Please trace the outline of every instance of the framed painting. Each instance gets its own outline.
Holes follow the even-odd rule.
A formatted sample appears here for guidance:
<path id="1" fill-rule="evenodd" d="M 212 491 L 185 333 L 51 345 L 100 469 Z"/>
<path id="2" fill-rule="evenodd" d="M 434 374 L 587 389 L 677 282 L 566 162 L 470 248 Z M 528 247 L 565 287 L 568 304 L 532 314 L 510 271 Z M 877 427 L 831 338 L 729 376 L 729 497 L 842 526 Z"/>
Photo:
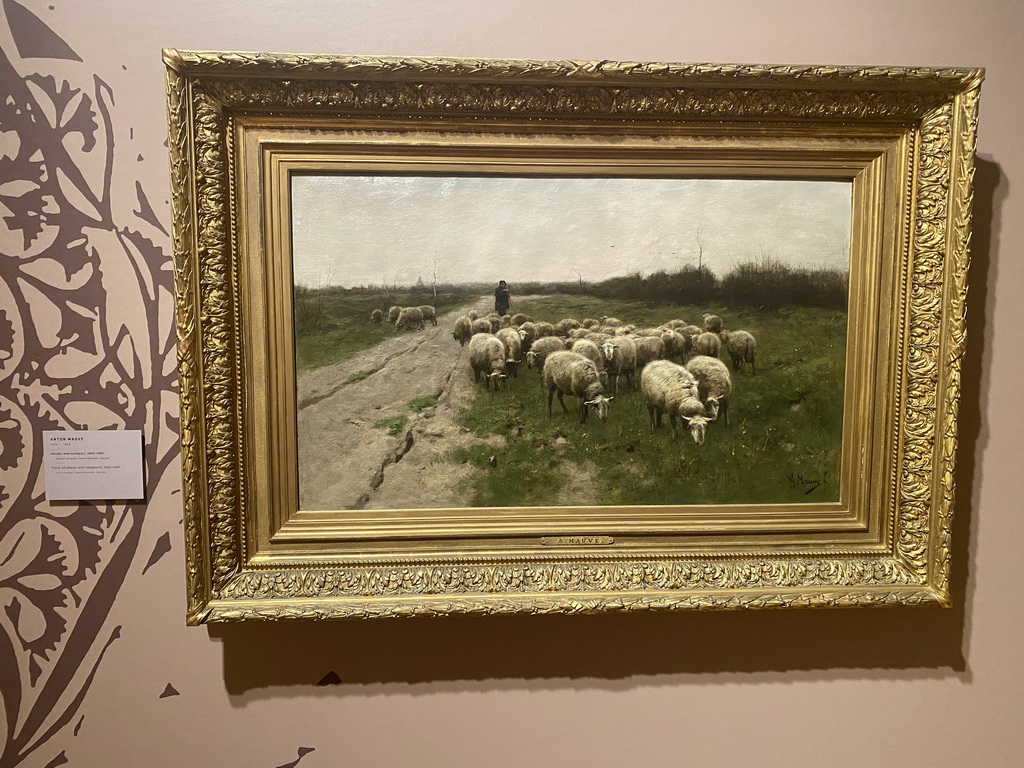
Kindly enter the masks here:
<path id="1" fill-rule="evenodd" d="M 949 546 L 980 70 L 427 59 L 167 51 L 189 621 L 438 614 L 949 603 Z"/>

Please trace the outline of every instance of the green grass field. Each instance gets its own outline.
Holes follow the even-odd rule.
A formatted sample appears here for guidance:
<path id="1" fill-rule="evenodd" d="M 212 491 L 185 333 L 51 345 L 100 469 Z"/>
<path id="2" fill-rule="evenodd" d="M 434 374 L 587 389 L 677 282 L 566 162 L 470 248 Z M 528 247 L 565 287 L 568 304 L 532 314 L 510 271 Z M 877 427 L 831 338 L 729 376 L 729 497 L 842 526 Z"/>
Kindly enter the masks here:
<path id="1" fill-rule="evenodd" d="M 666 417 L 661 430 L 650 435 L 648 415 L 642 394 L 620 386 L 605 424 L 593 418 L 580 425 L 571 396 L 565 399 L 571 413 L 563 413 L 555 398 L 553 418 L 546 416 L 546 398 L 537 372 L 523 369 L 504 391 L 494 394 L 481 391 L 462 416 L 463 424 L 481 438 L 496 433 L 506 438 L 504 447 L 494 449 L 496 467 L 477 449 L 449 455 L 448 460 L 480 466 L 467 493 L 476 507 L 556 504 L 572 465 L 586 468 L 595 479 L 600 503 L 609 505 L 827 502 L 837 500 L 843 406 L 846 312 L 814 308 L 785 308 L 772 312 L 722 307 L 653 307 L 638 303 L 608 301 L 580 296 L 552 296 L 532 301 L 516 301 L 514 309 L 544 320 L 610 315 L 641 326 L 656 325 L 676 317 L 700 325 L 703 310 L 722 315 L 727 329 L 751 331 L 758 340 L 757 374 L 732 372 L 733 388 L 729 427 L 723 421 L 710 425 L 704 446 L 697 446 L 686 431 L 674 438 Z"/>

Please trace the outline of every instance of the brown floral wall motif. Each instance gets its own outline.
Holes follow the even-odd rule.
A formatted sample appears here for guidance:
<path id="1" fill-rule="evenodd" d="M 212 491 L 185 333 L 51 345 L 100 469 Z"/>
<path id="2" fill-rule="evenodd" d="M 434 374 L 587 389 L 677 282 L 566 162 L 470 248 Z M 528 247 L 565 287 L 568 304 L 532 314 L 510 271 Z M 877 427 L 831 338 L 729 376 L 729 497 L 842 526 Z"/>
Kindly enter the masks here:
<path id="1" fill-rule="evenodd" d="M 122 630 L 111 621 L 111 608 L 130 567 L 149 567 L 171 547 L 166 531 L 140 552 L 146 505 L 105 502 L 47 502 L 43 493 L 41 432 L 45 430 L 140 429 L 144 432 L 148 496 L 152 495 L 176 460 L 176 394 L 168 233 L 153 209 L 115 130 L 116 99 L 113 91 L 44 20 L 44 7 L 3 0 L 3 13 L 12 43 L 0 49 L 0 469 L 0 695 L 2 706 L 0 766 L 7 768 L 26 763 L 55 766 L 68 761 L 63 737 L 81 726 L 76 717 L 106 651 Z M 136 205 L 127 214 L 114 200 L 133 193 Z"/>

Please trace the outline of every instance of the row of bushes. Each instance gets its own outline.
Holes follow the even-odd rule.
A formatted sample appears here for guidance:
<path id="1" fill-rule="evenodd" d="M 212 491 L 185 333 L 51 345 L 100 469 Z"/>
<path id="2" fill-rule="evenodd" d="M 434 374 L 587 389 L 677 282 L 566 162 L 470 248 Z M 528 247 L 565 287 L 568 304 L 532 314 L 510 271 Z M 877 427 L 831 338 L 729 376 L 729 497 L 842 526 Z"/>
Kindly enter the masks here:
<path id="1" fill-rule="evenodd" d="M 784 306 L 820 307 L 842 309 L 846 307 L 848 291 L 848 273 L 835 269 L 812 269 L 791 267 L 775 259 L 766 258 L 738 265 L 720 278 L 705 267 L 687 266 L 676 272 L 658 272 L 644 277 L 638 274 L 608 279 L 593 286 L 589 292 L 601 298 L 630 300 L 661 303 L 706 305 L 712 303 L 727 303 L 734 306 L 748 306 L 771 310 Z"/>

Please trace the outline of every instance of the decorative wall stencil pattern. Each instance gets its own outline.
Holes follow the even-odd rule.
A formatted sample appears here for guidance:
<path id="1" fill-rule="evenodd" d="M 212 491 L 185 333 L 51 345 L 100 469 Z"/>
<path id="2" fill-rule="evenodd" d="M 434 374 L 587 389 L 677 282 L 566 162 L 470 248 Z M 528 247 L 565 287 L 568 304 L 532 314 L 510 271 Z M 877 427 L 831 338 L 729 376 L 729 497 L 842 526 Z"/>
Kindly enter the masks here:
<path id="1" fill-rule="evenodd" d="M 0 693 L 3 709 L 1 766 L 16 766 L 30 756 L 55 766 L 69 759 L 54 739 L 72 723 L 106 650 L 122 630 L 110 620 L 111 608 L 140 547 L 146 505 L 105 502 L 49 503 L 43 496 L 41 431 L 51 429 L 142 429 L 147 461 L 147 494 L 150 498 L 176 456 L 174 348 L 168 321 L 172 305 L 166 233 L 139 182 L 121 172 L 113 92 L 41 18 L 13 0 L 4 0 L 3 9 L 15 50 L 0 49 L 0 351 Z M 161 537 L 149 558 L 150 567 L 169 549 L 170 537 Z M 135 197 L 136 209 L 117 204 L 118 197 Z"/>

